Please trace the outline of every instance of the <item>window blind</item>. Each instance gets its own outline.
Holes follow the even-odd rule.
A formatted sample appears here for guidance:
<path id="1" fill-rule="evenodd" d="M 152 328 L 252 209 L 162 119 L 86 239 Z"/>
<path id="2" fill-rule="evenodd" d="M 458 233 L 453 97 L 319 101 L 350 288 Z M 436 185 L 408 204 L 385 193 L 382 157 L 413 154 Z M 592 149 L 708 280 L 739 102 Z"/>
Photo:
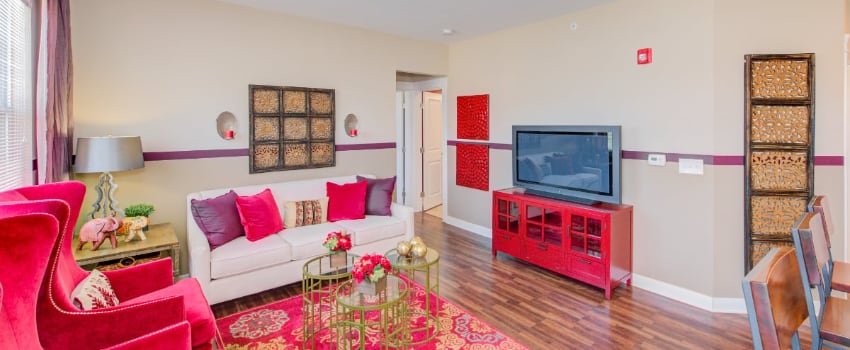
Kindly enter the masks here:
<path id="1" fill-rule="evenodd" d="M 31 132 L 31 92 L 30 87 L 31 27 L 30 9 L 23 0 L 0 0 L 0 191 L 29 184 L 32 169 L 31 160 L 31 147 L 27 141 Z"/>

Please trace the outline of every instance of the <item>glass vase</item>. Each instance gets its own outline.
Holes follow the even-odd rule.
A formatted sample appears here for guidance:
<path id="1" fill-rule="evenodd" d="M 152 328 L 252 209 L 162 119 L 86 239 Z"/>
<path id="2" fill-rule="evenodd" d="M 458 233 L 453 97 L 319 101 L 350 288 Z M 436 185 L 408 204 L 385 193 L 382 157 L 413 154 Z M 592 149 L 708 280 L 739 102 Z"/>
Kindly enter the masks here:
<path id="1" fill-rule="evenodd" d="M 330 261 L 330 268 L 342 268 L 348 266 L 348 260 L 346 251 L 340 251 L 336 252 L 331 252 L 329 257 Z"/>
<path id="2" fill-rule="evenodd" d="M 362 294 L 366 295 L 377 296 L 386 291 L 387 284 L 387 280 L 386 275 L 376 282 L 371 282 L 370 280 L 366 279 L 358 284 L 357 285 L 357 291 Z"/>

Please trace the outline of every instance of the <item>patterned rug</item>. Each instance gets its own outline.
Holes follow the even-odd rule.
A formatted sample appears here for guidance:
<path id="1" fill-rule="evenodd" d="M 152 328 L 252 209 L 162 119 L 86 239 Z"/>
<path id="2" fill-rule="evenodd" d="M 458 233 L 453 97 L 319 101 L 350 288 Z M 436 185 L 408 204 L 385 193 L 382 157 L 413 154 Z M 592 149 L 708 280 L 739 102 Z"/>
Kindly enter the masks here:
<path id="1" fill-rule="evenodd" d="M 290 298 L 224 317 L 216 321 L 223 338 L 226 350 L 278 350 L 301 349 L 303 340 L 302 325 L 302 296 L 295 296 Z M 505 335 L 501 332 L 444 299 L 440 298 L 440 331 L 430 342 L 410 347 L 414 349 L 465 349 L 486 350 L 490 349 L 509 350 L 527 350 L 528 348 Z M 415 283 L 411 283 L 411 292 L 415 298 L 409 306 L 412 312 L 421 311 L 426 295 L 422 287 Z M 318 343 L 315 349 L 335 349 L 334 338 L 327 332 L 316 337 Z M 375 332 L 367 330 L 366 349 L 381 349 L 380 336 Z M 424 316 L 413 320 L 414 328 L 424 322 Z M 413 333 L 414 340 L 423 336 Z"/>

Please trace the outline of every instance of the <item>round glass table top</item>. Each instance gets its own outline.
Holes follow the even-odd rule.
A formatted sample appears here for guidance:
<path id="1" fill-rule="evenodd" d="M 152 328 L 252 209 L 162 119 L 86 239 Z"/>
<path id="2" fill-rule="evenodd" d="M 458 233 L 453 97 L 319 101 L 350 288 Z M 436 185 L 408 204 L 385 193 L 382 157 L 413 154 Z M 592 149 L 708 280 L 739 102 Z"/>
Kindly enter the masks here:
<path id="1" fill-rule="evenodd" d="M 386 256 L 394 268 L 403 269 L 419 269 L 433 264 L 439 260 L 440 256 L 436 249 L 428 248 L 425 257 L 407 257 L 399 255 L 396 249 L 392 249 L 386 253 Z"/>

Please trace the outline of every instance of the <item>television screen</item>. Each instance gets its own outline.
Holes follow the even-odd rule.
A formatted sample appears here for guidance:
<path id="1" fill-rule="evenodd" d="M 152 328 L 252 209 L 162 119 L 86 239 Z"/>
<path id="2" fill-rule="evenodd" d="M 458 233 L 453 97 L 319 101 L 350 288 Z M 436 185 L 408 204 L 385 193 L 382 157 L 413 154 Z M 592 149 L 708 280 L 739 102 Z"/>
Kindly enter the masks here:
<path id="1" fill-rule="evenodd" d="M 619 203 L 620 198 L 619 189 L 619 127 L 595 126 L 525 126 L 514 128 L 514 184 L 545 195 L 573 198 L 590 202 L 600 201 Z"/>

